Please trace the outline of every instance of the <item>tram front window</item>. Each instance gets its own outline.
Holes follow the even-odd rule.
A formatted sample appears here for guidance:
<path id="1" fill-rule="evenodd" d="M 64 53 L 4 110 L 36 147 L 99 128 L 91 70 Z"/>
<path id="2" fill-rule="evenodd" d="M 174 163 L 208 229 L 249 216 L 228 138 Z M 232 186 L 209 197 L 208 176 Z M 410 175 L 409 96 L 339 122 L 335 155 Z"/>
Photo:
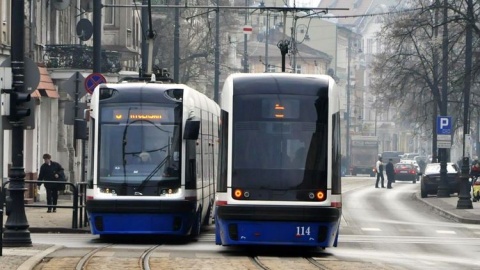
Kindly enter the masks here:
<path id="1" fill-rule="evenodd" d="M 167 189 L 178 189 L 180 185 L 179 171 L 180 167 L 180 130 L 181 116 L 178 112 L 179 108 L 170 107 L 144 106 L 128 106 L 124 107 L 103 107 L 101 114 L 100 139 L 98 187 L 103 188 L 115 189 L 116 195 L 160 195 Z"/>
<path id="2" fill-rule="evenodd" d="M 304 191 L 325 190 L 327 183 L 327 154 L 329 150 L 328 143 L 328 99 L 309 96 L 281 95 L 272 95 L 252 96 L 236 96 L 234 103 L 234 111 L 242 107 L 242 113 L 234 114 L 232 187 L 244 189 L 249 191 L 249 199 L 264 200 L 285 200 L 289 201 L 306 200 L 300 195 Z"/>

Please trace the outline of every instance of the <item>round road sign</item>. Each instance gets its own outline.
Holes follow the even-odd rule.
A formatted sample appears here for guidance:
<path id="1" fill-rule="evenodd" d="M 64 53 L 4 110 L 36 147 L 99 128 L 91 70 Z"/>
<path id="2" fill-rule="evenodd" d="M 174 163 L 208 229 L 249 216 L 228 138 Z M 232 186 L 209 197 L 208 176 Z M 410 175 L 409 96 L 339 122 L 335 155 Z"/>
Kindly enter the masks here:
<path id="1" fill-rule="evenodd" d="M 92 94 L 96 86 L 103 83 L 106 83 L 106 79 L 105 78 L 102 74 L 98 73 L 92 73 L 85 78 L 84 84 L 86 91 L 90 94 Z"/>

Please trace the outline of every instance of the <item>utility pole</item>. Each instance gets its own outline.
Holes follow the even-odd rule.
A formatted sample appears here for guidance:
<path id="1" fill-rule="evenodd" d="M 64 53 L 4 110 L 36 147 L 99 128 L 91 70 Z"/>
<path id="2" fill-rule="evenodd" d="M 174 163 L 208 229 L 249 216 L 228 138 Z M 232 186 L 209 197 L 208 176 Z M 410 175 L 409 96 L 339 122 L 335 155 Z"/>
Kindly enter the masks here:
<path id="1" fill-rule="evenodd" d="M 447 116 L 447 110 L 448 94 L 447 90 L 448 84 L 448 0 L 444 0 L 443 15 L 443 26 L 442 49 L 442 54 L 443 58 L 442 63 L 442 75 L 441 108 L 440 112 L 441 116 Z M 447 148 L 440 148 L 438 152 L 440 157 L 440 181 L 437 192 L 437 197 L 450 197 L 450 189 L 447 182 Z"/>
<path id="2" fill-rule="evenodd" d="M 11 13 L 11 41 L 12 43 L 11 50 L 12 83 L 13 89 L 10 93 L 10 111 L 9 120 L 12 125 L 12 165 L 9 174 L 9 189 L 10 197 L 7 203 L 7 213 L 8 217 L 5 224 L 5 229 L 3 237 L 3 246 L 16 247 L 32 246 L 28 223 L 25 212 L 24 195 L 26 190 L 25 185 L 24 155 L 24 132 L 23 119 L 30 114 L 30 110 L 25 108 L 26 103 L 30 102 L 30 94 L 25 90 L 24 47 L 24 40 L 25 36 L 24 27 L 24 10 L 25 4 L 24 0 L 12 0 Z"/>
<path id="3" fill-rule="evenodd" d="M 101 19 L 102 15 L 101 13 L 102 7 L 102 1 L 99 0 L 97 1 L 94 0 L 93 3 L 93 73 L 100 73 L 101 71 L 101 64 L 102 60 L 101 55 L 101 32 L 102 28 Z"/>
<path id="4" fill-rule="evenodd" d="M 347 102 L 346 115 L 347 119 L 346 126 L 347 124 L 346 131 L 346 159 L 345 159 L 347 162 L 346 166 L 347 170 L 349 170 L 350 164 L 350 123 L 350 93 L 350 72 L 351 50 L 351 44 L 350 33 L 348 37 L 347 54 L 347 90 Z M 376 134 L 376 129 L 375 132 Z"/>
<path id="5" fill-rule="evenodd" d="M 174 62 L 173 60 L 174 66 L 173 75 L 173 79 L 175 83 L 179 83 L 179 73 L 180 45 L 179 37 L 180 33 L 180 23 L 179 19 L 180 15 L 180 11 L 178 7 L 177 7 L 175 9 L 175 17 L 174 38 Z M 178 6 L 180 4 L 180 0 L 175 0 L 175 5 Z"/>
<path id="6" fill-rule="evenodd" d="M 216 27 L 215 32 L 216 30 L 215 39 L 215 65 L 214 70 L 215 68 L 214 81 L 214 101 L 217 102 L 219 101 L 219 86 L 220 64 L 220 42 L 219 38 L 220 30 L 220 16 L 219 12 L 220 12 L 219 8 L 218 8 L 220 4 L 219 0 L 216 0 L 217 9 L 216 10 Z"/>
<path id="7" fill-rule="evenodd" d="M 141 53 L 142 51 L 141 58 L 142 59 L 140 77 L 142 77 L 146 75 L 148 60 L 148 54 L 146 53 L 148 50 L 148 45 L 146 41 L 146 33 L 142 33 L 142 34 Z M 148 0 L 142 0 L 141 17 L 141 29 L 144 29 L 142 30 L 148 29 Z"/>
<path id="8" fill-rule="evenodd" d="M 244 59 L 243 65 L 244 63 L 244 67 L 243 69 L 244 73 L 248 73 L 248 58 L 247 41 L 247 34 L 244 34 Z M 246 9 L 245 12 L 245 26 L 247 25 L 248 21 L 248 9 Z M 248 7 L 248 0 L 245 0 L 245 6 Z"/>
<path id="9" fill-rule="evenodd" d="M 269 12 L 267 9 L 266 16 L 266 24 L 265 39 L 265 72 L 268 72 L 269 65 L 268 62 L 268 54 L 269 36 L 269 30 L 270 28 L 269 23 L 270 19 L 269 16 Z"/>
<path id="10" fill-rule="evenodd" d="M 463 162 L 461 171 L 462 171 L 460 182 L 460 188 L 458 196 L 457 209 L 472 209 L 473 207 L 469 191 L 470 190 L 468 181 L 469 179 L 469 174 L 470 164 L 468 155 L 465 154 L 466 142 L 466 135 L 470 133 L 469 128 L 470 121 L 469 116 L 470 94 L 470 90 L 472 75 L 471 77 L 472 69 L 472 46 L 473 34 L 472 23 L 474 23 L 473 10 L 473 4 L 472 0 L 467 0 L 467 19 L 466 32 L 465 45 L 466 43 L 465 52 L 465 68 L 464 91 L 464 98 L 463 133 Z"/>
<path id="11" fill-rule="evenodd" d="M 438 53 L 438 47 L 435 45 L 433 57 L 433 75 L 434 87 L 438 87 L 439 78 L 438 69 L 439 64 Z M 436 129 L 437 128 L 433 128 L 432 151 L 432 162 L 434 163 L 438 162 L 437 136 Z M 440 0 L 436 0 L 435 4 L 437 8 L 435 8 L 434 21 L 435 28 L 434 29 L 434 38 L 436 42 L 438 39 L 438 32 L 439 12 Z M 434 95 L 432 123 L 432 127 L 436 127 L 436 120 L 438 113 L 438 104 L 441 103 L 436 101 L 441 99 L 441 97 L 435 98 L 435 95 Z"/>

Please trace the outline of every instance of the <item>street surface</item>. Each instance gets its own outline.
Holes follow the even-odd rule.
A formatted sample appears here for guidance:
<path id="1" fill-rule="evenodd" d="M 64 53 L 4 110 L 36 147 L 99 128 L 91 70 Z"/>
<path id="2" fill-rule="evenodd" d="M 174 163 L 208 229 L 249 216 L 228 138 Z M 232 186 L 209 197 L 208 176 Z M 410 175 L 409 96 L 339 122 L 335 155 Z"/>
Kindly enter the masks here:
<path id="1" fill-rule="evenodd" d="M 288 247 L 246 248 L 237 248 L 216 246 L 214 242 L 214 226 L 209 226 L 197 240 L 182 239 L 146 238 L 135 237 L 127 240 L 109 239 L 105 240 L 89 234 L 31 234 L 32 241 L 37 244 L 52 244 L 64 246 L 46 257 L 35 269 L 142 269 L 317 269 L 480 269 L 477 258 L 480 253 L 480 225 L 455 223 L 433 213 L 420 202 L 415 200 L 413 194 L 419 190 L 419 184 L 408 182 L 396 182 L 393 189 L 374 189 L 374 178 L 365 176 L 344 177 L 343 186 L 343 219 L 341 225 L 339 247 L 322 250 L 308 250 Z"/>

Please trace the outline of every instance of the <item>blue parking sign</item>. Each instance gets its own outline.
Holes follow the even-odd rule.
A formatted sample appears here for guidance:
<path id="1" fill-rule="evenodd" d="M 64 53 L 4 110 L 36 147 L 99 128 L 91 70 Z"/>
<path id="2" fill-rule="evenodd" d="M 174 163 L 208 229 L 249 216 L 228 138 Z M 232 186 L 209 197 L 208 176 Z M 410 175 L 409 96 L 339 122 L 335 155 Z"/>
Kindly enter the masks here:
<path id="1" fill-rule="evenodd" d="M 452 117 L 450 116 L 437 116 L 437 120 L 436 124 L 437 128 L 437 134 L 450 135 L 451 135 L 452 131 Z"/>

